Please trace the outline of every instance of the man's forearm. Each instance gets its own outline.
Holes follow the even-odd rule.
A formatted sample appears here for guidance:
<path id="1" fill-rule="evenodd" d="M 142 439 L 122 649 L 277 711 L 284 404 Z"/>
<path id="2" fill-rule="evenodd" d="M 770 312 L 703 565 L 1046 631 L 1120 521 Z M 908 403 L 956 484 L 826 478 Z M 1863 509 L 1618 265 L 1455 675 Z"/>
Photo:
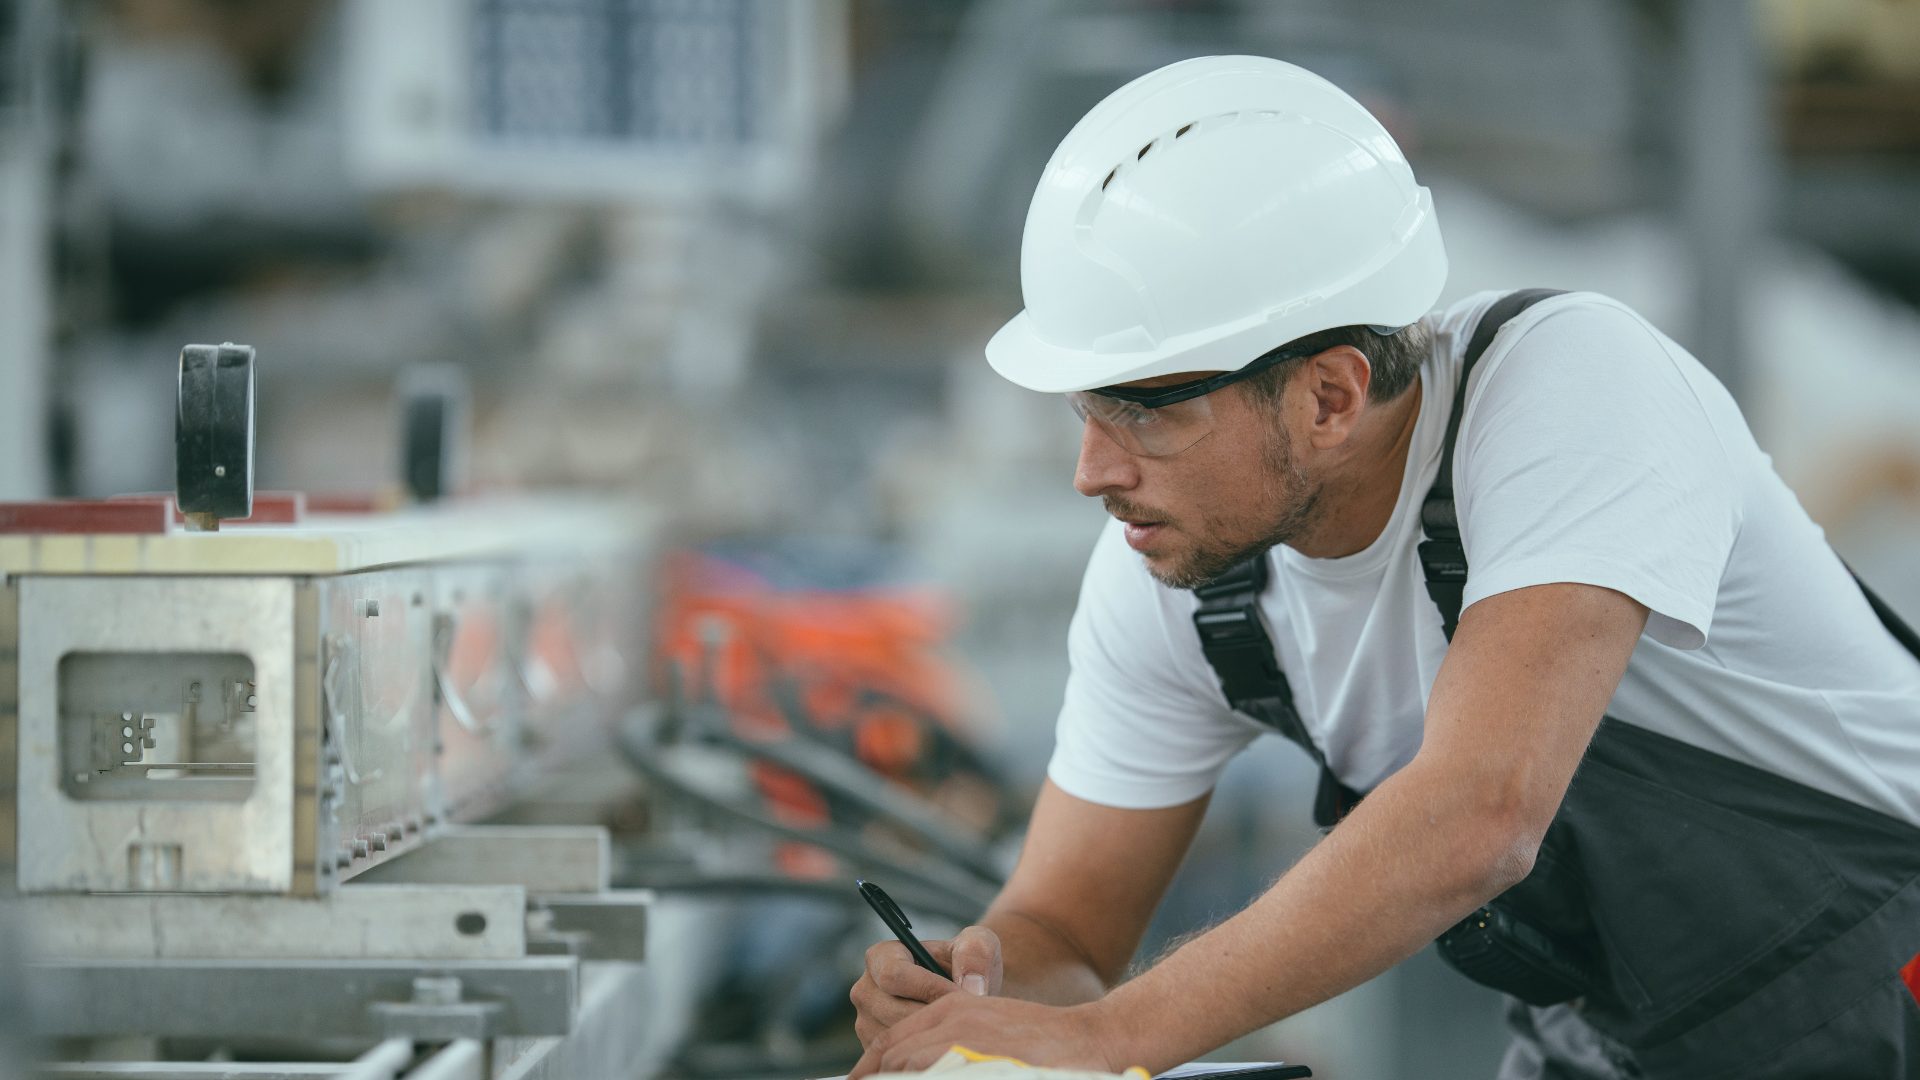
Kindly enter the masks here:
<path id="1" fill-rule="evenodd" d="M 1070 1005 L 1096 1000 L 1106 993 L 1109 984 L 1101 976 L 1092 960 L 1074 945 L 1070 937 L 1041 918 L 1016 909 L 995 906 L 980 922 L 994 931 L 1001 941 L 1004 995 L 1047 1004 Z"/>
<path id="2" fill-rule="evenodd" d="M 1410 767 L 1375 791 L 1345 822 L 1244 911 L 1181 947 L 1150 970 L 1114 991 L 1101 1007 L 1124 1058 L 1158 1070 L 1172 1066 L 1354 987 L 1404 959 L 1523 873 L 1532 848 L 1521 830 L 1504 828 L 1497 811 L 1475 806 L 1449 786 L 1450 777 Z"/>

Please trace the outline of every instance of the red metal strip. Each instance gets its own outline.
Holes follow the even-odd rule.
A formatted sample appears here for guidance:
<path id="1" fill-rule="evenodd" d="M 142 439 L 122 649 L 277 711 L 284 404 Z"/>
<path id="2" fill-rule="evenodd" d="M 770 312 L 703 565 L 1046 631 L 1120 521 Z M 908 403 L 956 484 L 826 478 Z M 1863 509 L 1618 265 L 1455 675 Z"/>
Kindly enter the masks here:
<path id="1" fill-rule="evenodd" d="M 305 506 L 310 512 L 324 514 L 360 514 L 381 512 L 394 509 L 398 501 L 390 495 L 376 493 L 341 492 L 308 493 Z"/>
<path id="2" fill-rule="evenodd" d="M 298 524 L 305 518 L 309 503 L 307 493 L 297 491 L 255 491 L 251 516 L 239 519 L 224 519 L 222 525 L 249 524 Z M 169 493 L 139 493 L 113 496 L 110 501 L 139 501 L 162 500 L 171 508 L 174 524 L 184 524 L 184 516 L 174 504 L 174 496 Z"/>
<path id="3" fill-rule="evenodd" d="M 172 527 L 171 501 L 163 498 L 123 499 L 106 500 L 68 500 L 0 503 L 0 534 L 23 535 L 125 534 L 166 534 Z"/>

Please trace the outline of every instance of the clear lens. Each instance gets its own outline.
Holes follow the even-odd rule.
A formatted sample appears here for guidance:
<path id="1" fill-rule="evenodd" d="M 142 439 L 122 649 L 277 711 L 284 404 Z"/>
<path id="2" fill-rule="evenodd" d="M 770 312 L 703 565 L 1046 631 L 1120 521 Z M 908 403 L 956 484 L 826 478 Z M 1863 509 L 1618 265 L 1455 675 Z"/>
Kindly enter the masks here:
<path id="1" fill-rule="evenodd" d="M 1164 457 L 1186 450 L 1212 431 L 1213 419 L 1205 396 L 1153 408 L 1087 391 L 1067 393 L 1068 403 L 1082 420 L 1097 423 L 1106 434 L 1130 454 L 1150 457 Z"/>

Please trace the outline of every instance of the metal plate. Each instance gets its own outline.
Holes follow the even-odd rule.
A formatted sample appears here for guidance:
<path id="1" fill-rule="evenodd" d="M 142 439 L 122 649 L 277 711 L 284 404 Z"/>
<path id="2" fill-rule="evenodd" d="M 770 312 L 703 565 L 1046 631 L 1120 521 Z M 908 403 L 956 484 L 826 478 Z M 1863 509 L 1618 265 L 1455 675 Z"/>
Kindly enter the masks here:
<path id="1" fill-rule="evenodd" d="M 6 904 L 17 912 L 36 956 L 64 959 L 315 958 L 348 959 L 499 959 L 523 957 L 526 950 L 525 891 L 513 885 L 355 885 L 338 889 L 326 897 L 143 895 L 24 897 Z"/>
<path id="2" fill-rule="evenodd" d="M 19 618 L 21 627 L 18 712 L 19 886 L 22 892 L 180 890 L 246 892 L 293 892 L 297 860 L 294 803 L 296 784 L 295 585 L 286 579 L 34 578 L 19 582 Z M 255 756 L 252 787 L 243 801 L 77 801 L 63 791 L 60 777 L 62 710 L 59 676 L 61 659 L 71 653 L 141 653 L 236 654 L 250 659 L 254 675 Z"/>
<path id="3" fill-rule="evenodd" d="M 494 1035 L 551 1036 L 569 1032 L 578 995 L 578 966 L 572 958 L 536 957 L 510 961 L 451 961 L 429 965 L 389 961 L 182 960 L 176 961 L 37 961 L 22 966 L 36 1034 L 47 1037 L 101 1037 L 130 1034 L 160 1037 L 238 1037 L 284 1031 L 314 1037 L 354 1036 L 372 1039 L 395 1036 L 379 1006 L 412 1002 L 416 980 L 426 976 L 458 978 L 463 1000 L 497 1005 L 491 1022 Z"/>
<path id="4" fill-rule="evenodd" d="M 429 599 L 434 572 L 418 567 L 337 576 L 317 580 L 320 656 L 318 710 L 328 733 L 326 761 L 332 829 L 320 838 L 320 852 L 339 878 L 348 877 L 423 842 L 427 829 L 444 814 L 439 793 L 437 742 L 430 676 L 431 614 Z"/>
<path id="5" fill-rule="evenodd" d="M 358 880 L 367 882 L 431 884 L 517 884 L 541 893 L 597 893 L 609 887 L 610 854 L 608 830 L 597 826 L 544 826 L 484 825 L 480 826 L 450 826 L 436 833 L 420 848 L 369 871 Z"/>

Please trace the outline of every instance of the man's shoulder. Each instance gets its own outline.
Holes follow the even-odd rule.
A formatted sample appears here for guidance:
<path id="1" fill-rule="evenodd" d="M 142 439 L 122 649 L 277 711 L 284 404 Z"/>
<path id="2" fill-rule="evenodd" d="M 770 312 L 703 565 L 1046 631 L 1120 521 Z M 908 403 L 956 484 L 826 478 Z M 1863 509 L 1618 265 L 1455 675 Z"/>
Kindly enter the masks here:
<path id="1" fill-rule="evenodd" d="M 1461 351 L 1483 317 L 1496 302 L 1519 289 L 1503 288 L 1478 291 L 1464 296 L 1430 313 L 1425 320 L 1438 335 L 1452 340 Z M 1538 301 L 1510 321 L 1516 324 L 1536 322 L 1554 314 L 1577 309 L 1602 310 L 1618 313 L 1645 325 L 1651 325 L 1637 310 L 1610 295 L 1590 290 L 1569 290 Z"/>
<path id="2" fill-rule="evenodd" d="M 1549 413 L 1568 411 L 1585 414 L 1599 408 L 1626 407 L 1634 397 L 1669 392 L 1690 403 L 1709 381 L 1695 359 L 1634 308 L 1603 293 L 1570 291 L 1538 301 L 1506 322 L 1477 363 L 1470 377 L 1463 433 L 1470 426 L 1487 398 L 1496 397 Z M 1448 331 L 1436 340 L 1436 356 L 1450 385 L 1481 317 L 1507 290 L 1477 293 L 1442 311 Z"/>

